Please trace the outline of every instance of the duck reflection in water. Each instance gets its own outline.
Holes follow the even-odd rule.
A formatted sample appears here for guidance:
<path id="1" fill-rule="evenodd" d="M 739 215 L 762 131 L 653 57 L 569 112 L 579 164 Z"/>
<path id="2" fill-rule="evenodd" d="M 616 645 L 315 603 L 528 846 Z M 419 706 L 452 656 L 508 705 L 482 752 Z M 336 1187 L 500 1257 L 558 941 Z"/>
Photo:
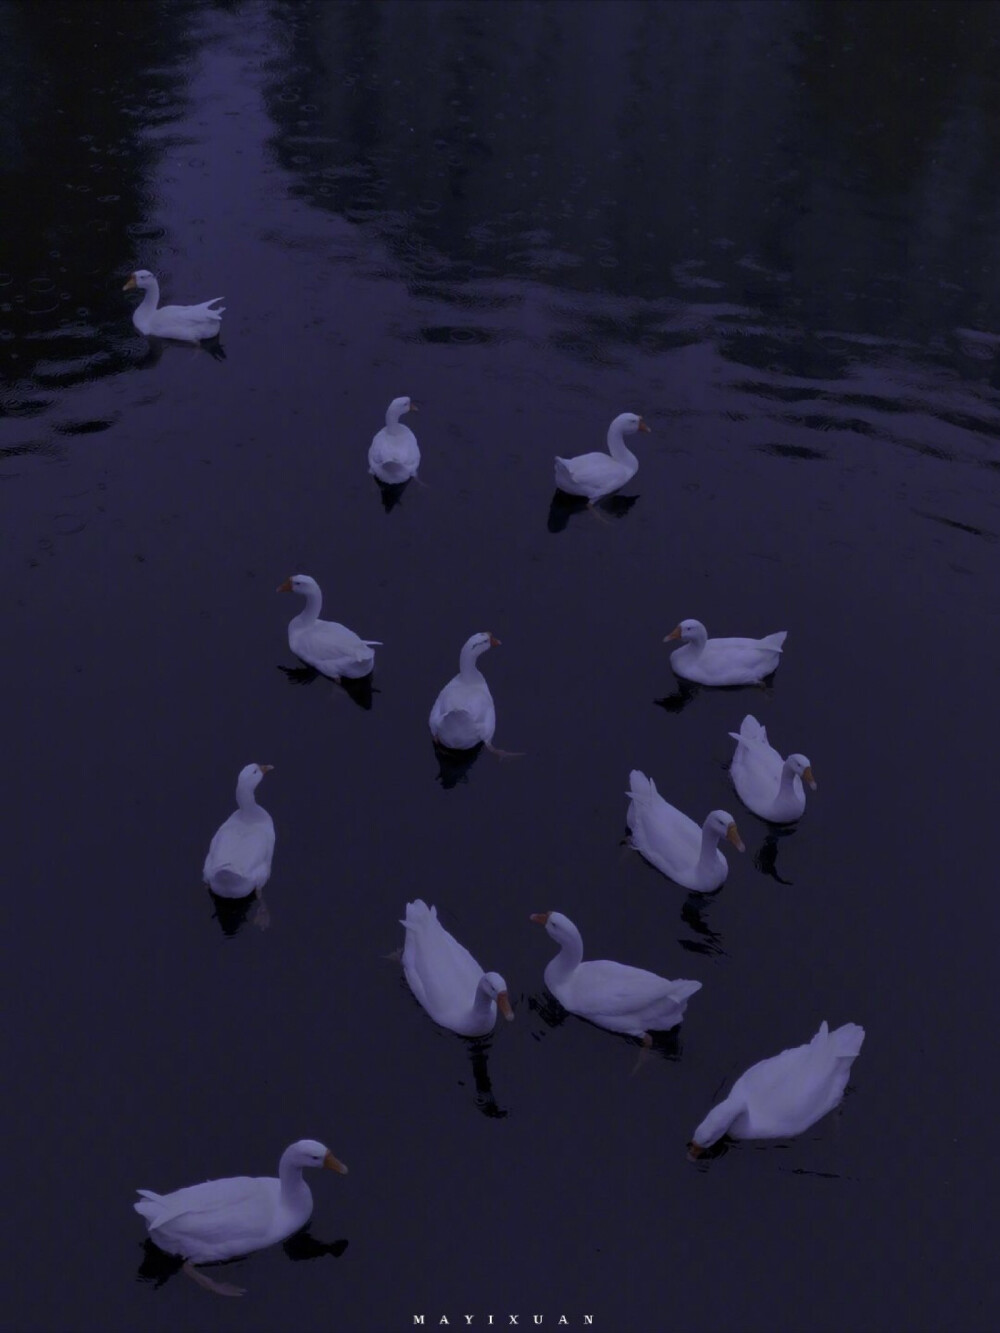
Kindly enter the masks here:
<path id="1" fill-rule="evenodd" d="M 590 503 L 584 497 L 572 496 L 558 489 L 554 493 L 550 504 L 547 527 L 550 533 L 561 533 L 576 514 L 588 512 L 598 519 L 620 519 L 627 515 L 638 499 L 639 495 L 612 495 Z"/>
<path id="2" fill-rule="evenodd" d="M 776 866 L 778 852 L 781 839 L 792 836 L 795 832 L 795 828 L 772 826 L 760 848 L 753 856 L 753 862 L 756 868 L 764 874 L 773 878 L 779 883 L 785 885 L 793 885 L 792 881 L 781 876 L 778 872 Z"/>
<path id="3" fill-rule="evenodd" d="M 185 1262 L 183 1256 L 170 1254 L 159 1248 L 151 1238 L 147 1237 L 142 1242 L 143 1256 L 136 1274 L 137 1280 L 159 1288 L 183 1269 Z M 327 1256 L 338 1258 L 345 1252 L 349 1243 L 345 1237 L 332 1242 L 322 1242 L 312 1235 L 308 1225 L 282 1243 L 282 1248 L 288 1258 L 294 1261 L 310 1260 Z M 244 1255 L 226 1262 L 241 1263 Z"/>
<path id="4" fill-rule="evenodd" d="M 371 711 L 373 704 L 373 694 L 379 692 L 373 688 L 373 673 L 358 679 L 343 677 L 336 681 L 324 676 L 314 667 L 307 665 L 288 667 L 278 663 L 278 668 L 293 685 L 310 685 L 315 679 L 327 680 L 350 698 L 358 706 L 366 711 Z"/>
<path id="5" fill-rule="evenodd" d="M 678 677 L 676 692 L 669 695 L 653 700 L 654 704 L 671 713 L 680 713 L 700 692 L 703 686 Z"/>
<path id="6" fill-rule="evenodd" d="M 146 334 L 146 353 L 138 361 L 139 368 L 148 369 L 158 365 L 164 354 L 165 349 L 169 348 L 192 354 L 206 353 L 215 361 L 225 361 L 227 355 L 219 336 L 199 342 L 188 342 Z"/>
<path id="7" fill-rule="evenodd" d="M 221 930 L 227 938 L 234 938 L 249 920 L 253 920 L 258 927 L 264 929 L 270 922 L 270 915 L 261 898 L 254 895 L 233 899 L 221 897 L 208 890 L 213 908 L 213 918 L 218 921 Z"/>
<path id="8" fill-rule="evenodd" d="M 479 758 L 485 747 L 483 743 L 466 750 L 449 750 L 434 743 L 434 753 L 438 763 L 438 774 L 436 779 L 446 791 L 462 783 L 467 783 L 469 771 Z"/>
<path id="9" fill-rule="evenodd" d="M 476 1108 L 488 1118 L 505 1118 L 509 1112 L 497 1103 L 493 1090 L 488 1067 L 488 1057 L 493 1038 L 490 1034 L 483 1037 L 466 1039 L 472 1069 L 476 1095 L 474 1101 Z"/>
<path id="10" fill-rule="evenodd" d="M 678 942 L 685 950 L 702 954 L 725 954 L 722 935 L 710 927 L 706 919 L 708 912 L 719 896 L 718 891 L 710 896 L 697 892 L 690 893 L 681 908 L 681 920 L 700 937 L 695 940 L 679 938 Z"/>
<path id="11" fill-rule="evenodd" d="M 387 484 L 374 477 L 375 483 L 378 489 L 384 512 L 389 513 L 401 503 L 403 495 L 410 483 L 406 481 L 399 483 Z"/>

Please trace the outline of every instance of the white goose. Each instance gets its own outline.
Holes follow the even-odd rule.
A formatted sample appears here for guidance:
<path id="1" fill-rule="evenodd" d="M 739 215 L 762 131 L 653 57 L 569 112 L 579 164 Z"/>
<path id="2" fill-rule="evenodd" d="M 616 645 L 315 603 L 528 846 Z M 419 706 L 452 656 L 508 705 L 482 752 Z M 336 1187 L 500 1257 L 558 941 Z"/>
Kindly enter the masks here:
<path id="1" fill-rule="evenodd" d="M 790 823 L 800 818 L 804 812 L 806 801 L 804 785 L 815 791 L 817 786 L 808 757 L 801 754 L 791 754 L 786 760 L 769 744 L 765 728 L 750 714 L 743 719 L 739 733 L 729 733 L 738 744 L 730 767 L 730 773 L 738 795 L 747 807 L 762 818 L 774 823 Z"/>
<path id="2" fill-rule="evenodd" d="M 641 417 L 633 413 L 622 413 L 613 420 L 607 432 L 608 454 L 593 452 L 571 458 L 555 457 L 555 483 L 558 489 L 572 495 L 586 497 L 591 503 L 610 494 L 628 482 L 638 469 L 638 460 L 624 443 L 624 435 L 639 432 L 649 433 L 650 429 Z"/>
<path id="3" fill-rule="evenodd" d="M 560 951 L 546 966 L 544 976 L 546 986 L 566 1010 L 608 1030 L 641 1038 L 646 1045 L 651 1044 L 650 1031 L 665 1031 L 678 1025 L 683 1019 L 688 999 L 701 988 L 702 982 L 683 980 L 671 981 L 643 969 L 606 960 L 583 961 L 583 942 L 578 928 L 563 914 L 551 911 L 530 916 L 532 921 L 545 927 L 547 933 L 560 947 Z"/>
<path id="4" fill-rule="evenodd" d="M 850 1074 L 851 1067 L 860 1050 L 866 1033 L 862 1027 L 850 1022 L 831 1032 L 825 1020 L 810 1042 L 757 1063 L 737 1079 L 728 1097 L 711 1111 L 696 1129 L 688 1151 L 695 1157 L 726 1134 L 737 1139 L 784 1138 L 802 1133 L 841 1102 Z"/>
<path id="5" fill-rule="evenodd" d="M 210 1180 L 163 1195 L 144 1189 L 137 1190 L 143 1201 L 134 1204 L 135 1210 L 147 1220 L 150 1237 L 163 1251 L 185 1257 L 184 1270 L 200 1284 L 222 1295 L 242 1295 L 244 1289 L 215 1281 L 191 1265 L 219 1261 L 240 1256 L 284 1240 L 304 1226 L 313 1211 L 312 1195 L 302 1176 L 304 1167 L 325 1167 L 346 1175 L 347 1169 L 322 1143 L 307 1139 L 291 1144 L 280 1157 L 278 1177 L 239 1177 Z"/>
<path id="6" fill-rule="evenodd" d="M 300 574 L 291 577 L 278 587 L 277 592 L 294 592 L 306 597 L 306 606 L 288 625 L 289 646 L 299 658 L 334 680 L 344 677 L 355 679 L 368 675 L 374 667 L 374 646 L 380 646 L 380 641 L 361 640 L 354 632 L 337 622 L 319 620 L 322 603 L 322 593 L 316 579 Z"/>
<path id="7" fill-rule="evenodd" d="M 201 304 L 180 306 L 174 305 L 158 308 L 159 286 L 156 277 L 146 269 L 132 272 L 122 291 L 140 289 L 146 292 L 143 301 L 133 310 L 132 317 L 135 327 L 144 334 L 184 341 L 196 342 L 213 338 L 220 332 L 222 315 L 225 307 L 212 309 L 223 297 L 214 298 Z"/>
<path id="8" fill-rule="evenodd" d="M 779 631 L 760 639 L 734 637 L 708 639 L 706 627 L 699 621 L 688 618 L 677 625 L 663 641 L 682 640 L 682 646 L 670 653 L 671 666 L 678 676 L 710 686 L 728 686 L 759 683 L 777 668 L 787 631 Z"/>
<path id="9" fill-rule="evenodd" d="M 629 806 L 627 812 L 627 823 L 631 833 L 631 845 L 660 871 L 686 888 L 708 893 L 719 888 L 728 876 L 728 862 L 717 845 L 724 837 L 741 852 L 745 849 L 732 816 L 723 810 L 711 811 L 701 828 L 691 819 L 664 800 L 657 791 L 653 780 L 634 769 L 630 775 Z"/>
<path id="10" fill-rule="evenodd" d="M 402 961 L 407 981 L 415 997 L 435 1022 L 461 1035 L 472 1037 L 484 1035 L 493 1030 L 498 1008 L 508 1021 L 514 1018 L 505 981 L 497 972 L 486 973 L 467 950 L 438 921 L 436 908 L 418 899 L 407 904 L 403 923 L 406 933 Z"/>
<path id="11" fill-rule="evenodd" d="M 470 636 L 461 650 L 459 672 L 441 690 L 432 707 L 429 717 L 429 725 L 435 744 L 447 749 L 466 750 L 483 743 L 490 747 L 496 724 L 495 707 L 487 682 L 476 664 L 478 657 L 493 646 L 499 646 L 500 641 L 487 631 Z"/>
<path id="12" fill-rule="evenodd" d="M 226 819 L 213 836 L 203 869 L 203 878 L 215 894 L 228 898 L 242 898 L 254 893 L 259 895 L 270 876 L 275 840 L 274 825 L 270 814 L 256 803 L 254 792 L 264 775 L 274 767 L 267 764 L 251 764 L 240 770 L 236 789 L 237 810 Z"/>
<path id="13" fill-rule="evenodd" d="M 417 405 L 408 397 L 396 397 L 389 405 L 386 415 L 386 424 L 373 437 L 368 453 L 369 472 L 386 485 L 402 484 L 415 476 L 419 467 L 421 456 L 415 435 L 409 427 L 399 421 L 400 416 L 410 411 L 418 410 Z"/>

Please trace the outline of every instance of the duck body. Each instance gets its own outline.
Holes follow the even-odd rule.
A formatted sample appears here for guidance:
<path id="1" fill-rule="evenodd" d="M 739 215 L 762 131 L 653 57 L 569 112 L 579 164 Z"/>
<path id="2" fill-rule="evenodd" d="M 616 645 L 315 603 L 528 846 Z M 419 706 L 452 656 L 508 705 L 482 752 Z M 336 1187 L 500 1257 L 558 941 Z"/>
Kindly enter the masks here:
<path id="1" fill-rule="evenodd" d="M 275 841 L 274 825 L 269 813 L 257 804 L 254 795 L 255 788 L 272 766 L 252 764 L 241 770 L 236 789 L 237 809 L 220 827 L 213 836 L 203 869 L 203 879 L 217 895 L 228 898 L 242 898 L 262 889 L 270 877 Z"/>
<path id="2" fill-rule="evenodd" d="M 650 1031 L 667 1031 L 682 1022 L 689 997 L 701 989 L 701 982 L 682 980 L 672 981 L 646 970 L 608 960 L 583 961 L 582 937 L 573 922 L 558 911 L 532 915 L 531 920 L 545 926 L 547 932 L 560 946 L 560 952 L 546 966 L 544 976 L 546 986 L 566 1010 L 610 1031 L 637 1037 L 648 1042 Z"/>
<path id="3" fill-rule="evenodd" d="M 489 632 L 481 632 L 470 637 L 461 650 L 459 672 L 439 692 L 429 715 L 429 725 L 435 744 L 447 749 L 464 750 L 491 743 L 496 724 L 495 706 L 487 682 L 476 664 L 478 657 L 492 646 L 499 646 L 499 641 Z"/>
<path id="4" fill-rule="evenodd" d="M 692 1149 L 705 1149 L 726 1134 L 738 1139 L 786 1138 L 805 1131 L 841 1102 L 853 1063 L 861 1049 L 865 1034 L 863 1027 L 850 1022 L 831 1032 L 825 1020 L 810 1042 L 757 1063 L 737 1079 L 728 1097 L 714 1108 L 694 1132 Z"/>
<path id="5" fill-rule="evenodd" d="M 330 678 L 338 680 L 344 677 L 357 680 L 371 673 L 374 666 L 374 646 L 378 646 L 378 641 L 366 641 L 340 623 L 318 619 L 322 606 L 322 592 L 317 582 L 308 575 L 294 575 L 279 586 L 278 592 L 296 592 L 306 598 L 306 607 L 288 625 L 288 639 L 291 650 L 302 660 Z"/>
<path id="6" fill-rule="evenodd" d="M 376 433 L 372 440 L 368 453 L 369 472 L 386 485 L 400 485 L 415 476 L 419 467 L 421 456 L 415 435 L 409 427 L 399 421 L 399 417 L 409 411 L 418 409 L 409 397 L 400 397 L 393 400 L 388 407 L 385 426 Z"/>
<path id="7" fill-rule="evenodd" d="M 313 1213 L 312 1194 L 302 1175 L 303 1167 L 326 1167 L 345 1174 L 347 1169 L 320 1142 L 302 1139 L 285 1150 L 279 1162 L 279 1177 L 236 1177 L 207 1181 L 162 1195 L 149 1190 L 138 1190 L 142 1200 L 134 1204 L 135 1210 L 146 1219 L 150 1236 L 165 1252 L 181 1256 L 196 1264 L 223 1260 L 255 1251 L 283 1240 L 301 1228 Z"/>
<path id="8" fill-rule="evenodd" d="M 680 677 L 710 686 L 728 686 L 760 683 L 778 667 L 787 631 L 776 632 L 761 639 L 733 637 L 708 639 L 704 624 L 695 620 L 684 620 L 664 640 L 682 639 L 682 646 L 670 654 L 672 670 Z"/>
<path id="9" fill-rule="evenodd" d="M 584 497 L 591 503 L 612 493 L 628 482 L 638 469 L 638 460 L 624 443 L 624 436 L 638 431 L 649 432 L 649 428 L 642 418 L 632 413 L 622 413 L 612 421 L 607 434 L 608 453 L 594 452 L 570 458 L 555 457 L 555 484 L 558 489 L 571 495 Z"/>
<path id="10" fill-rule="evenodd" d="M 467 950 L 438 921 L 436 908 L 418 899 L 407 904 L 403 923 L 406 933 L 402 959 L 406 979 L 415 997 L 435 1022 L 461 1035 L 471 1037 L 481 1036 L 493 1030 L 498 1007 L 508 1020 L 513 1019 L 506 984 L 498 972 L 486 973 Z"/>
<path id="11" fill-rule="evenodd" d="M 123 290 L 144 290 L 144 300 L 133 310 L 132 317 L 135 327 L 143 334 L 184 341 L 197 342 L 213 338 L 219 334 L 224 307 L 213 308 L 224 298 L 220 297 L 195 305 L 174 305 L 159 307 L 159 286 L 156 277 L 148 270 L 138 270 L 131 275 Z"/>
<path id="12" fill-rule="evenodd" d="M 660 871 L 686 888 L 702 892 L 712 892 L 721 886 L 728 874 L 728 863 L 718 846 L 719 840 L 724 837 L 741 851 L 744 847 L 732 817 L 722 809 L 711 812 L 701 827 L 658 795 L 654 781 L 636 769 L 630 773 L 629 805 L 627 815 L 631 845 Z"/>
<path id="13" fill-rule="evenodd" d="M 804 812 L 806 803 L 805 784 L 815 791 L 816 785 L 809 760 L 804 755 L 794 754 L 785 759 L 768 742 L 765 728 L 750 714 L 743 719 L 739 733 L 729 733 L 738 744 L 730 768 L 730 774 L 737 792 L 744 804 L 762 818 L 775 823 L 789 823 L 798 820 Z"/>

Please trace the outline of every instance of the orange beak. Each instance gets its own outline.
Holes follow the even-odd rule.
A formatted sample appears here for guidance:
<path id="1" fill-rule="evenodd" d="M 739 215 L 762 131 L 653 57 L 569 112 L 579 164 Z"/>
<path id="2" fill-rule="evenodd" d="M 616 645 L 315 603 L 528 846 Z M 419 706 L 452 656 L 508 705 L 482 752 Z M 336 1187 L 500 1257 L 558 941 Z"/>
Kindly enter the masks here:
<path id="1" fill-rule="evenodd" d="M 419 405 L 411 399 L 409 406 L 408 411 L 414 411 L 419 410 Z"/>
<path id="2" fill-rule="evenodd" d="M 330 1169 L 342 1174 L 348 1174 L 348 1167 L 337 1159 L 331 1152 L 327 1151 L 322 1164 L 323 1168 Z"/>
<path id="3" fill-rule="evenodd" d="M 292 592 L 291 578 L 287 578 L 276 590 L 278 592 Z"/>
<path id="4" fill-rule="evenodd" d="M 545 912 L 547 913 L 533 914 L 529 917 L 531 921 L 544 926 L 547 922 L 551 914 L 550 912 Z"/>
<path id="5" fill-rule="evenodd" d="M 490 646 L 493 647 L 497 646 L 501 646 L 501 641 L 491 634 L 489 636 Z"/>
<path id="6" fill-rule="evenodd" d="M 644 433 L 652 433 L 650 428 L 641 417 L 638 426 L 638 431 Z"/>
<path id="7" fill-rule="evenodd" d="M 688 1145 L 688 1149 L 687 1150 L 689 1159 L 696 1160 L 703 1154 L 705 1150 L 695 1142 L 691 1141 Z"/>
<path id="8" fill-rule="evenodd" d="M 678 624 L 672 632 L 665 637 L 663 641 L 665 642 L 682 638 L 682 633 L 681 626 Z"/>
<path id="9" fill-rule="evenodd" d="M 274 766 L 269 764 L 257 764 L 263 774 L 273 771 Z"/>
<path id="10" fill-rule="evenodd" d="M 740 836 L 735 821 L 729 825 L 726 835 L 727 840 L 730 842 L 741 852 L 745 852 L 745 846 Z"/>
<path id="11" fill-rule="evenodd" d="M 514 1020 L 514 1013 L 510 1003 L 508 993 L 504 991 L 497 994 L 497 1005 L 503 1015 L 508 1022 Z"/>
<path id="12" fill-rule="evenodd" d="M 817 784 L 812 772 L 811 766 L 805 769 L 802 775 L 803 782 L 806 782 L 810 789 L 814 791 L 817 789 Z"/>
<path id="13" fill-rule="evenodd" d="M 137 288 L 134 272 L 128 279 L 125 285 L 123 286 L 122 291 L 128 291 Z"/>

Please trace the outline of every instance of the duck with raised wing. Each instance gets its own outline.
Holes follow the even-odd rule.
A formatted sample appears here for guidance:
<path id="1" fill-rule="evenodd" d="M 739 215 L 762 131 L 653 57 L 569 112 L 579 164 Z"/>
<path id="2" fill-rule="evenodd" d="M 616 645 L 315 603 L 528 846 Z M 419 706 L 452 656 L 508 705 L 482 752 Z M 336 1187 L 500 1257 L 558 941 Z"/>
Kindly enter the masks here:
<path id="1" fill-rule="evenodd" d="M 547 933 L 560 947 L 560 951 L 546 966 L 544 976 L 546 986 L 566 1010 L 610 1031 L 640 1038 L 646 1046 L 651 1044 L 651 1031 L 667 1031 L 682 1022 L 689 998 L 701 988 L 702 982 L 685 980 L 672 981 L 643 969 L 607 960 L 583 961 L 583 943 L 579 930 L 571 920 L 559 912 L 550 911 L 530 916 L 532 921 L 545 927 Z"/>
<path id="2" fill-rule="evenodd" d="M 143 334 L 184 341 L 197 342 L 211 339 L 219 334 L 225 306 L 213 309 L 224 298 L 220 297 L 195 305 L 174 305 L 159 307 L 159 284 L 154 274 L 146 270 L 132 272 L 122 291 L 139 289 L 145 292 L 143 301 L 133 311 L 132 317 L 135 327 Z"/>
<path id="3" fill-rule="evenodd" d="M 786 760 L 769 744 L 765 728 L 751 715 L 746 715 L 738 733 L 728 733 L 737 743 L 730 769 L 730 774 L 739 797 L 748 808 L 760 817 L 773 823 L 790 823 L 799 819 L 804 812 L 806 802 L 805 785 L 815 792 L 817 786 L 809 759 L 803 754 L 791 754 Z"/>
<path id="4" fill-rule="evenodd" d="M 734 637 L 708 639 L 706 627 L 699 621 L 688 618 L 677 625 L 664 641 L 681 640 L 683 645 L 670 654 L 672 670 L 679 676 L 708 686 L 729 686 L 759 683 L 777 669 L 787 631 L 779 631 L 760 639 Z"/>
<path id="5" fill-rule="evenodd" d="M 369 472 L 385 485 L 401 485 L 415 476 L 419 467 L 421 456 L 414 432 L 398 419 L 405 413 L 418 410 L 417 405 L 408 397 L 397 397 L 390 403 L 386 413 L 385 426 L 376 433 L 372 440 L 368 453 Z"/>
<path id="6" fill-rule="evenodd" d="M 485 1035 L 493 1030 L 498 1009 L 509 1022 L 514 1018 L 506 983 L 498 972 L 485 972 L 469 952 L 439 922 L 436 908 L 419 899 L 407 904 L 403 924 L 406 932 L 402 961 L 407 981 L 415 997 L 435 1022 L 463 1036 L 474 1037 Z"/>
<path id="7" fill-rule="evenodd" d="M 499 645 L 500 641 L 487 631 L 471 635 L 461 649 L 459 671 L 439 692 L 429 715 L 429 725 L 435 744 L 446 749 L 465 750 L 484 744 L 490 749 L 496 723 L 495 706 L 487 682 L 476 664 L 479 657 L 490 648 Z"/>
<path id="8" fill-rule="evenodd" d="M 712 810 L 701 827 L 659 795 L 653 780 L 636 769 L 630 773 L 629 805 L 627 815 L 631 844 L 642 856 L 663 873 L 686 888 L 701 892 L 712 892 L 722 885 L 728 875 L 728 863 L 718 846 L 720 839 L 726 839 L 742 852 L 745 848 L 732 816 L 723 810 Z"/>
<path id="9" fill-rule="evenodd" d="M 184 1270 L 200 1284 L 220 1295 L 244 1295 L 244 1289 L 215 1281 L 192 1265 L 221 1261 L 243 1255 L 285 1240 L 306 1224 L 313 1210 L 312 1194 L 302 1175 L 304 1167 L 327 1168 L 346 1175 L 348 1169 L 321 1142 L 305 1139 L 288 1146 L 280 1158 L 278 1177 L 239 1177 L 210 1180 L 163 1195 L 144 1189 L 137 1190 L 143 1200 L 134 1204 L 135 1210 L 147 1220 L 149 1235 L 161 1250 L 185 1258 Z"/>
<path id="10" fill-rule="evenodd" d="M 617 416 L 609 426 L 607 434 L 608 453 L 593 452 L 571 458 L 555 457 L 555 483 L 558 489 L 571 495 L 584 497 L 591 503 L 610 494 L 626 484 L 637 471 L 639 461 L 624 443 L 624 435 L 639 432 L 650 433 L 650 428 L 641 417 L 633 413 L 624 413 Z"/>
<path id="11" fill-rule="evenodd" d="M 728 1097 L 710 1112 L 695 1131 L 688 1152 L 695 1158 L 726 1134 L 736 1139 L 786 1138 L 804 1132 L 841 1102 L 853 1063 L 861 1049 L 865 1035 L 863 1027 L 850 1022 L 831 1032 L 825 1020 L 811 1041 L 753 1065 L 736 1080 Z"/>
<path id="12" fill-rule="evenodd" d="M 268 764 L 249 764 L 240 771 L 236 789 L 237 810 L 228 817 L 213 836 L 203 869 L 203 878 L 214 894 L 226 898 L 244 898 L 255 893 L 260 900 L 262 889 L 270 877 L 275 841 L 274 825 L 270 814 L 257 804 L 254 793 L 264 775 L 274 768 Z M 257 924 L 262 926 L 268 923 L 262 900 L 258 909 Z"/>
<path id="13" fill-rule="evenodd" d="M 320 620 L 319 615 L 322 608 L 322 592 L 316 580 L 306 575 L 301 574 L 290 577 L 278 587 L 277 592 L 293 592 L 306 597 L 306 606 L 288 625 L 288 639 L 291 650 L 301 659 L 335 681 L 342 678 L 359 679 L 371 673 L 374 665 L 374 646 L 381 646 L 381 641 L 364 640 L 340 623 Z"/>

